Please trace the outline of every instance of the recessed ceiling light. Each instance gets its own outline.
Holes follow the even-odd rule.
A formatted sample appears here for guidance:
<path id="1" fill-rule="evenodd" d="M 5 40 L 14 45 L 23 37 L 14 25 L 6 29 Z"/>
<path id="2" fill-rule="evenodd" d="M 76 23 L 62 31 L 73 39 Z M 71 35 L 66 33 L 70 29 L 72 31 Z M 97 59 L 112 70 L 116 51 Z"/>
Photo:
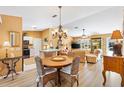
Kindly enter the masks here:
<path id="1" fill-rule="evenodd" d="M 37 26 L 35 25 L 31 27 L 34 29 L 37 29 Z"/>
<path id="2" fill-rule="evenodd" d="M 78 29 L 77 25 L 75 28 L 74 26 L 74 29 Z"/>
<path id="3" fill-rule="evenodd" d="M 55 13 L 52 17 L 54 18 L 58 16 L 56 15 Z"/>

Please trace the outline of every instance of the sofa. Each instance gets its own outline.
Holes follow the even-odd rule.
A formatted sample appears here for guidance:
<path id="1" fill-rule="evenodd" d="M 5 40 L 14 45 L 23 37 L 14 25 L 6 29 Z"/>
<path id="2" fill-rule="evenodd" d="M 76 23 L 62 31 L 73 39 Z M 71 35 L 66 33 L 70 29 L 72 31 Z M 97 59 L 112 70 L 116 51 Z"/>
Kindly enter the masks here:
<path id="1" fill-rule="evenodd" d="M 79 56 L 80 56 L 80 62 L 86 62 L 86 54 L 89 54 L 90 52 L 90 50 L 85 50 L 77 49 L 73 49 L 72 51 L 74 55 L 74 57 Z"/>
<path id="2" fill-rule="evenodd" d="M 88 54 L 86 54 L 86 61 L 89 63 L 97 63 L 97 60 L 98 62 L 101 57 L 102 52 L 101 49 L 97 49 L 95 50 L 93 51 L 95 52 Z"/>

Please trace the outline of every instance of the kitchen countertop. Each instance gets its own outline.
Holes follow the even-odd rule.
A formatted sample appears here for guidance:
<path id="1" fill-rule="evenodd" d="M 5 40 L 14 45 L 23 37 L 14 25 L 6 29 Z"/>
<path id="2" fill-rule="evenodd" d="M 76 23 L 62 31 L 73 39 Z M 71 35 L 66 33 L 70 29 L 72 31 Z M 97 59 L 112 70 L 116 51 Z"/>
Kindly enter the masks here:
<path id="1" fill-rule="evenodd" d="M 40 52 L 53 52 L 60 51 L 60 49 L 49 49 L 45 50 L 41 50 Z"/>

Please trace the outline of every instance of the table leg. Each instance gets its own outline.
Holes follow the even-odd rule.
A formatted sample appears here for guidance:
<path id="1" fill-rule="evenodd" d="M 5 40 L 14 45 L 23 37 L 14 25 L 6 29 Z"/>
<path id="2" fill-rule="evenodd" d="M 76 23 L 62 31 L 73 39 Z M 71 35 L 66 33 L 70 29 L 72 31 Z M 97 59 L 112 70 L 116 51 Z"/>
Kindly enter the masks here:
<path id="1" fill-rule="evenodd" d="M 14 78 L 13 74 L 14 72 L 17 76 L 18 74 L 17 75 L 16 70 L 15 66 L 16 68 L 16 64 L 19 60 L 18 58 L 17 60 L 13 61 L 15 60 L 12 60 L 12 67 L 11 65 L 12 69 L 11 67 L 12 75 L 12 80 L 14 80 Z"/>
<path id="2" fill-rule="evenodd" d="M 106 71 L 104 71 L 102 72 L 104 80 L 103 84 L 105 87 L 106 79 Z"/>
<path id="3" fill-rule="evenodd" d="M 6 79 L 7 78 L 11 71 L 9 64 L 5 63 L 4 63 L 7 67 L 8 71 L 6 76 L 3 78 Z"/>
<path id="4" fill-rule="evenodd" d="M 7 75 L 3 78 L 6 79 L 10 73 L 11 73 L 12 76 L 12 80 L 14 80 L 13 71 L 17 76 L 18 74 L 16 73 L 15 67 L 16 67 L 16 64 L 19 61 L 19 59 L 15 60 L 13 59 L 13 60 L 11 60 L 12 63 L 11 63 L 11 66 L 9 65 L 9 63 L 6 63 L 5 61 L 2 61 L 3 64 L 5 64 L 7 66 L 8 72 L 7 72 Z M 11 73 L 12 72 L 12 73 Z"/>
<path id="5" fill-rule="evenodd" d="M 7 78 L 11 71 L 12 70 L 8 70 L 7 75 L 3 78 L 6 79 Z"/>
<path id="6" fill-rule="evenodd" d="M 61 86 L 61 82 L 60 75 L 60 69 L 62 68 L 58 68 L 57 71 L 58 76 L 57 79 L 57 85 L 58 87 Z"/>
<path id="7" fill-rule="evenodd" d="M 121 75 L 122 80 L 121 83 L 122 88 L 124 85 L 124 75 Z"/>
<path id="8" fill-rule="evenodd" d="M 15 62 L 14 61 L 13 71 L 17 76 L 18 74 L 16 71 L 16 67 L 15 69 L 16 65 L 16 64 L 19 60 Z"/>

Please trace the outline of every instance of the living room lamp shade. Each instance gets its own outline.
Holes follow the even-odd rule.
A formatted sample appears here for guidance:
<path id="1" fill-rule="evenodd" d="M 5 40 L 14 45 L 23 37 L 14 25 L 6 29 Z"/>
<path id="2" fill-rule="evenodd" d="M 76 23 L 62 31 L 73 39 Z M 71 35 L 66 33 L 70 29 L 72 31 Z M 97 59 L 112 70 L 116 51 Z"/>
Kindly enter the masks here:
<path id="1" fill-rule="evenodd" d="M 4 47 L 10 47 L 10 43 L 7 41 L 6 40 L 3 44 Z"/>
<path id="2" fill-rule="evenodd" d="M 120 31 L 121 30 L 117 30 L 113 31 L 111 38 L 112 39 L 123 39 L 122 35 Z"/>
<path id="3" fill-rule="evenodd" d="M 7 48 L 6 49 L 6 59 L 8 56 L 8 48 L 10 47 L 10 43 L 7 41 L 6 40 L 3 44 L 3 47 Z"/>

